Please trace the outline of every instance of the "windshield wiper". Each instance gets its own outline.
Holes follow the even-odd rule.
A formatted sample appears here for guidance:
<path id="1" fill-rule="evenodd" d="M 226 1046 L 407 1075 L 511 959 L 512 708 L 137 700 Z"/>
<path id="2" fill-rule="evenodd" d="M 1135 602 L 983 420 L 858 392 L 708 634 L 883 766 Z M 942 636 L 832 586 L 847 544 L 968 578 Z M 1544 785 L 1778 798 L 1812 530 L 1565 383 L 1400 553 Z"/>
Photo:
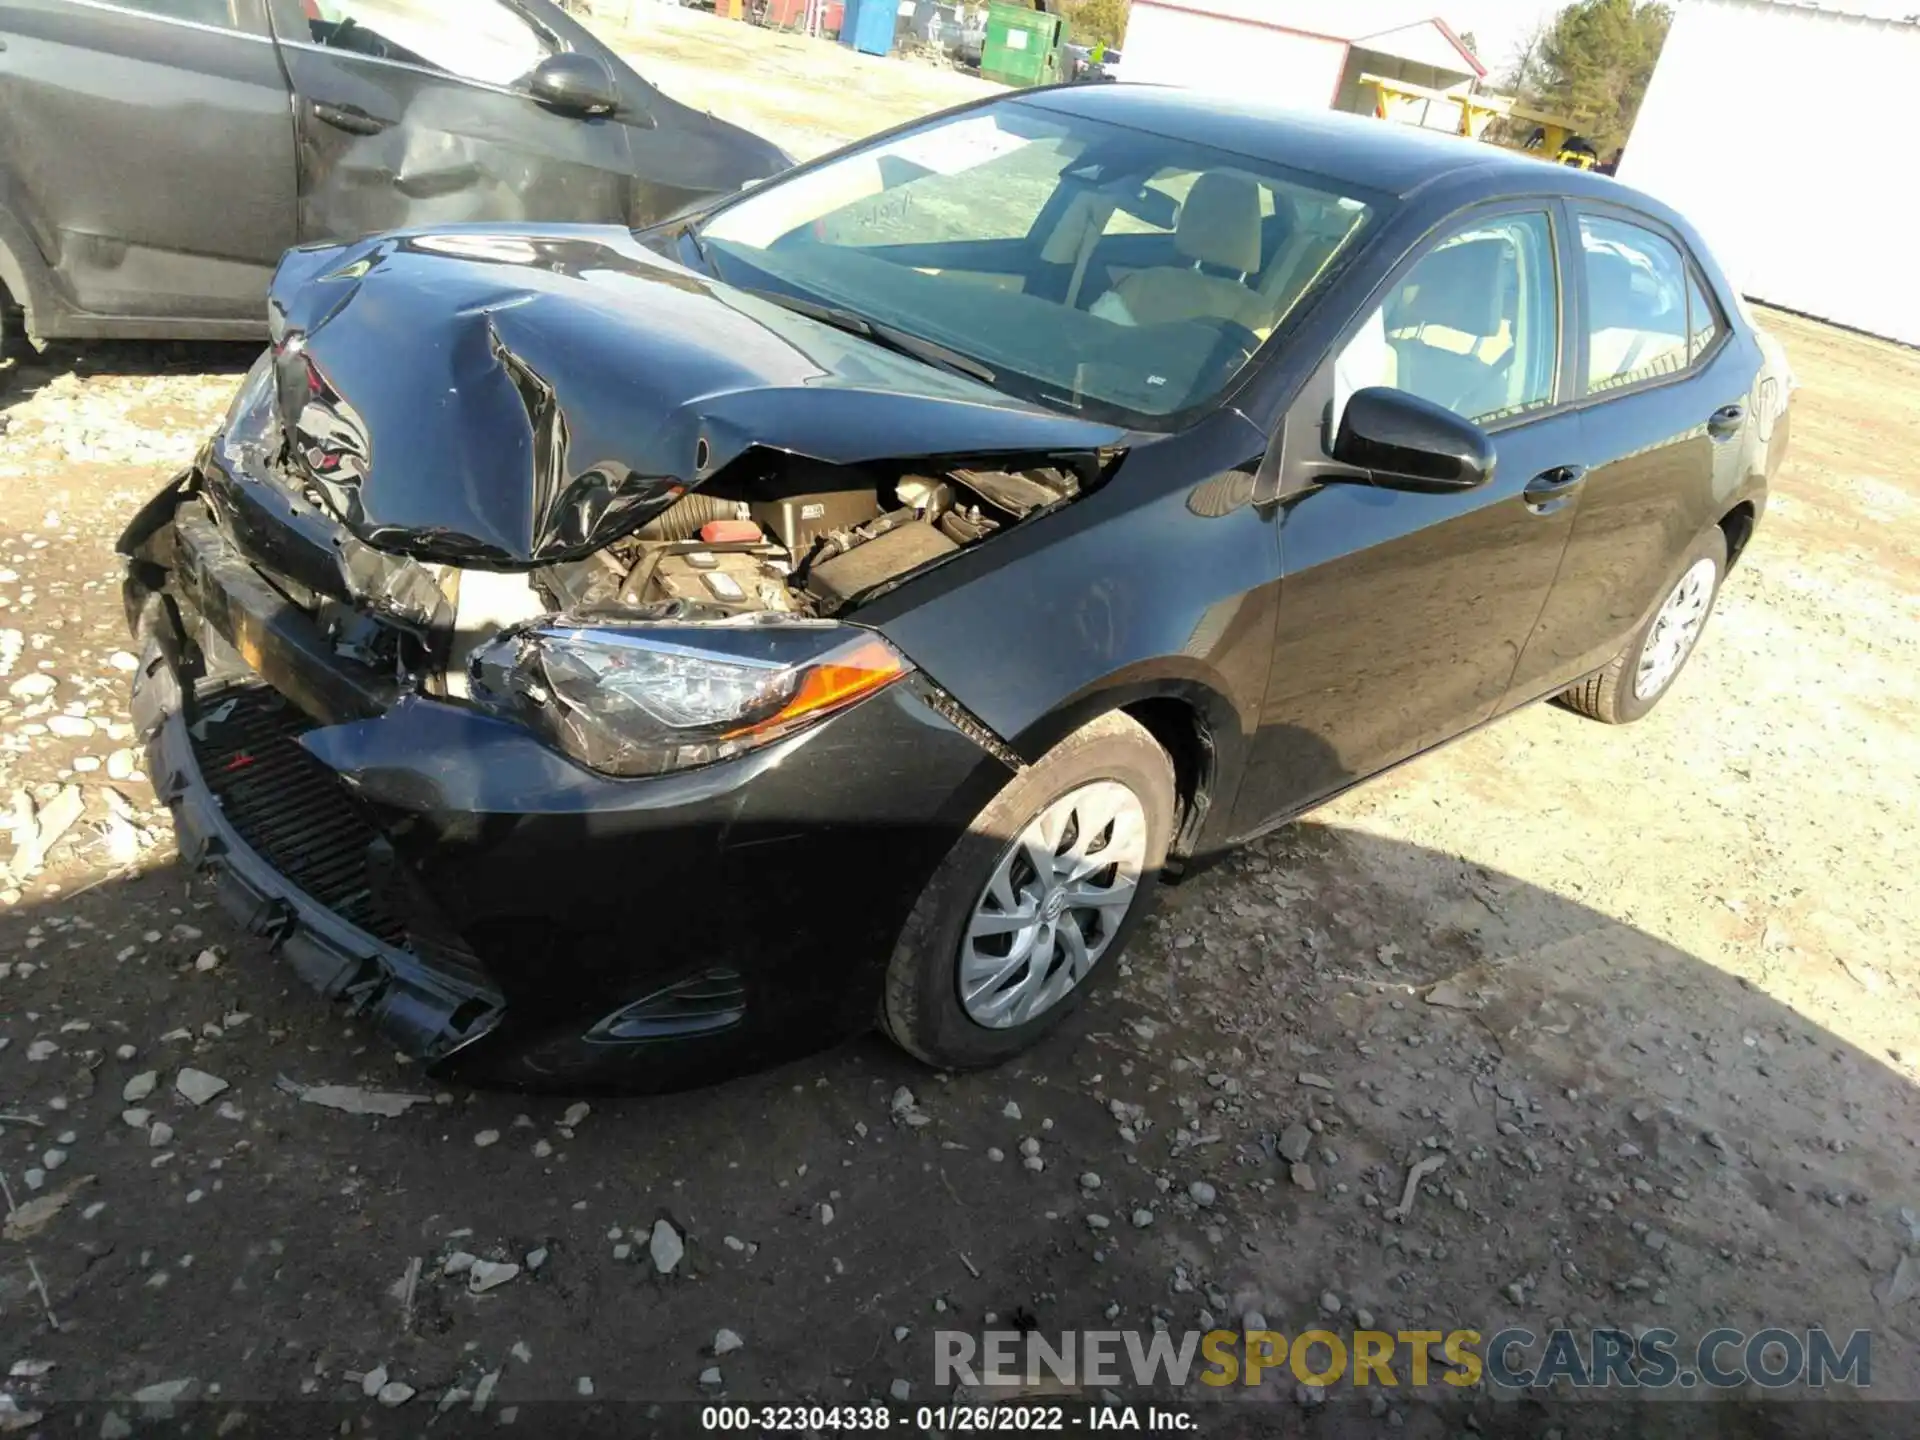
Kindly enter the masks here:
<path id="1" fill-rule="evenodd" d="M 681 232 L 692 246 L 698 259 L 715 278 L 719 278 L 719 270 L 713 261 L 706 244 L 699 233 L 698 224 L 688 224 Z"/>
<path id="2" fill-rule="evenodd" d="M 996 379 L 996 372 L 978 360 L 940 344 L 867 317 L 849 309 L 764 289 L 748 289 L 748 293 L 837 329 L 868 339 L 887 348 L 941 368 L 992 384 Z"/>

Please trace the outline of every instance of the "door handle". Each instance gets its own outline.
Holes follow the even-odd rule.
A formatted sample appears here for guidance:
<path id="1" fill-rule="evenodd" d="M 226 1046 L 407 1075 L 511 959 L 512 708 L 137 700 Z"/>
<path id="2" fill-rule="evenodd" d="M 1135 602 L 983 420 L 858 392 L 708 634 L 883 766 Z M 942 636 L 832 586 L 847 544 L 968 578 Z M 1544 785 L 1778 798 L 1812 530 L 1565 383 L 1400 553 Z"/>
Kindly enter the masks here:
<path id="1" fill-rule="evenodd" d="M 1558 509 L 1577 489 L 1587 476 L 1586 466 L 1568 465 L 1547 470 L 1536 476 L 1527 484 L 1523 492 L 1523 498 L 1529 509 L 1537 514 L 1548 514 Z"/>
<path id="2" fill-rule="evenodd" d="M 1741 430 L 1745 417 L 1745 408 L 1739 404 L 1729 404 L 1714 412 L 1707 422 L 1708 433 L 1714 440 L 1725 440 L 1733 438 Z"/>
<path id="3" fill-rule="evenodd" d="M 312 107 L 315 117 L 329 125 L 352 134 L 367 136 L 378 134 L 390 127 L 393 122 L 375 116 L 355 105 L 315 102 Z"/>

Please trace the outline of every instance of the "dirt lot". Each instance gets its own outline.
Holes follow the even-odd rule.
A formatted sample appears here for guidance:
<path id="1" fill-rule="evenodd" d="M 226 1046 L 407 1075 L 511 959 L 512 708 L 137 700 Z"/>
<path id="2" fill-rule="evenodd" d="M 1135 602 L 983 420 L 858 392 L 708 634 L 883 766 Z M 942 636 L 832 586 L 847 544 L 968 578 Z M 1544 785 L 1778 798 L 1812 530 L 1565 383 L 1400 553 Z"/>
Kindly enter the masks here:
<path id="1" fill-rule="evenodd" d="M 248 353 L 202 347 L 64 348 L 0 375 L 0 806 L 83 807 L 40 870 L 0 886 L 0 1170 L 13 1219 L 0 1253 L 0 1427 L 65 1399 L 138 1420 L 137 1392 L 205 1397 L 203 1434 L 233 1413 L 245 1433 L 444 1433 L 459 1419 L 611 1418 L 635 1434 L 658 1418 L 619 1401 L 855 1401 L 895 1391 L 933 1401 L 931 1331 L 1029 1318 L 1045 1329 L 1238 1325 L 1255 1312 L 1274 1328 L 1665 1325 L 1689 1340 L 1716 1326 L 1873 1330 L 1872 1395 L 1920 1399 L 1919 894 L 1914 816 L 1920 789 L 1920 355 L 1775 316 L 1801 375 L 1792 460 L 1695 662 L 1653 718 L 1616 731 L 1541 707 L 1404 770 L 1169 893 L 1129 960 L 1072 1025 L 1018 1067 L 960 1078 L 931 1075 L 875 1040 L 695 1095 L 591 1105 L 437 1090 L 303 990 L 184 878 L 129 744 L 113 535 L 218 417 Z M 1380 1412 L 1335 1390 L 1325 1406 L 1278 1375 L 1231 1415 L 1289 1428 L 1458 1433 L 1405 1390 Z M 1648 1433 L 1688 1414 L 1465 1397 L 1483 1433 Z M 298 1100 L 279 1079 L 431 1095 L 396 1119 L 349 1115 Z M 483 1295 L 445 1265 L 455 1252 L 525 1267 Z M 810 133 L 857 133 L 899 100 L 862 95 Z M 1407 1219 L 1389 1222 L 1412 1163 L 1437 1156 Z M 648 1258 L 662 1218 L 687 1247 L 669 1275 Z M 226 1082 L 201 1106 L 176 1088 L 184 1066 Z M 1766 1433 L 1806 1413 L 1775 1405 L 1727 1433 Z M 96 1413 L 60 1434 L 124 1434 Z M 293 1421 L 243 1407 L 304 1399 Z M 716 1358 L 722 1327 L 745 1344 Z"/>
<path id="2" fill-rule="evenodd" d="M 707 13 L 656 2 L 636 4 L 632 24 L 624 29 L 601 28 L 639 73 L 676 99 L 770 136 L 797 158 L 806 159 L 860 137 L 940 109 L 999 92 L 1002 87 L 969 74 L 931 63 L 867 56 L 840 45 L 716 19 Z"/>

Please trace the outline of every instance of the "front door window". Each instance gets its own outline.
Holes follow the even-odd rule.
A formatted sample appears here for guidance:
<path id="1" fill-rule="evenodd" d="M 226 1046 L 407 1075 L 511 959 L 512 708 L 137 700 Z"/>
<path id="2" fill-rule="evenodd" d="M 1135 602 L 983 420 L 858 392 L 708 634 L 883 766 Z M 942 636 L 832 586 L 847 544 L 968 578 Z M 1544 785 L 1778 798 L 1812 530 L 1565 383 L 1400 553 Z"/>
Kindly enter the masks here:
<path id="1" fill-rule="evenodd" d="M 496 0 L 302 0 L 302 7 L 314 42 L 374 58 L 427 68 L 488 85 L 510 87 L 524 80 L 554 49 L 544 37 L 516 13 Z"/>
<path id="2" fill-rule="evenodd" d="M 1553 404 L 1560 337 L 1552 226 L 1545 213 L 1524 213 L 1476 221 L 1441 242 L 1405 275 L 1344 349 L 1336 363 L 1335 431 L 1347 398 L 1358 389 L 1385 385 L 1419 396 L 1486 425 L 1526 414 Z"/>

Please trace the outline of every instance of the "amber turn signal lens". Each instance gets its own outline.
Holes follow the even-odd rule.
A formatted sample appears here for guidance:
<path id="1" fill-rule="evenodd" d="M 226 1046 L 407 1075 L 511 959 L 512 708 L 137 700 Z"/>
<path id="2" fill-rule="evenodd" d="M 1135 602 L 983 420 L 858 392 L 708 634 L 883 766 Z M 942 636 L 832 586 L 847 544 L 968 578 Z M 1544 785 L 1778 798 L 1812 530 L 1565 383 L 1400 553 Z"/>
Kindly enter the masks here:
<path id="1" fill-rule="evenodd" d="M 807 719 L 842 708 L 906 675 L 910 667 L 889 645 L 877 638 L 866 638 L 807 667 L 791 699 L 780 710 L 752 724 L 728 733 L 726 739 L 787 729 Z"/>

